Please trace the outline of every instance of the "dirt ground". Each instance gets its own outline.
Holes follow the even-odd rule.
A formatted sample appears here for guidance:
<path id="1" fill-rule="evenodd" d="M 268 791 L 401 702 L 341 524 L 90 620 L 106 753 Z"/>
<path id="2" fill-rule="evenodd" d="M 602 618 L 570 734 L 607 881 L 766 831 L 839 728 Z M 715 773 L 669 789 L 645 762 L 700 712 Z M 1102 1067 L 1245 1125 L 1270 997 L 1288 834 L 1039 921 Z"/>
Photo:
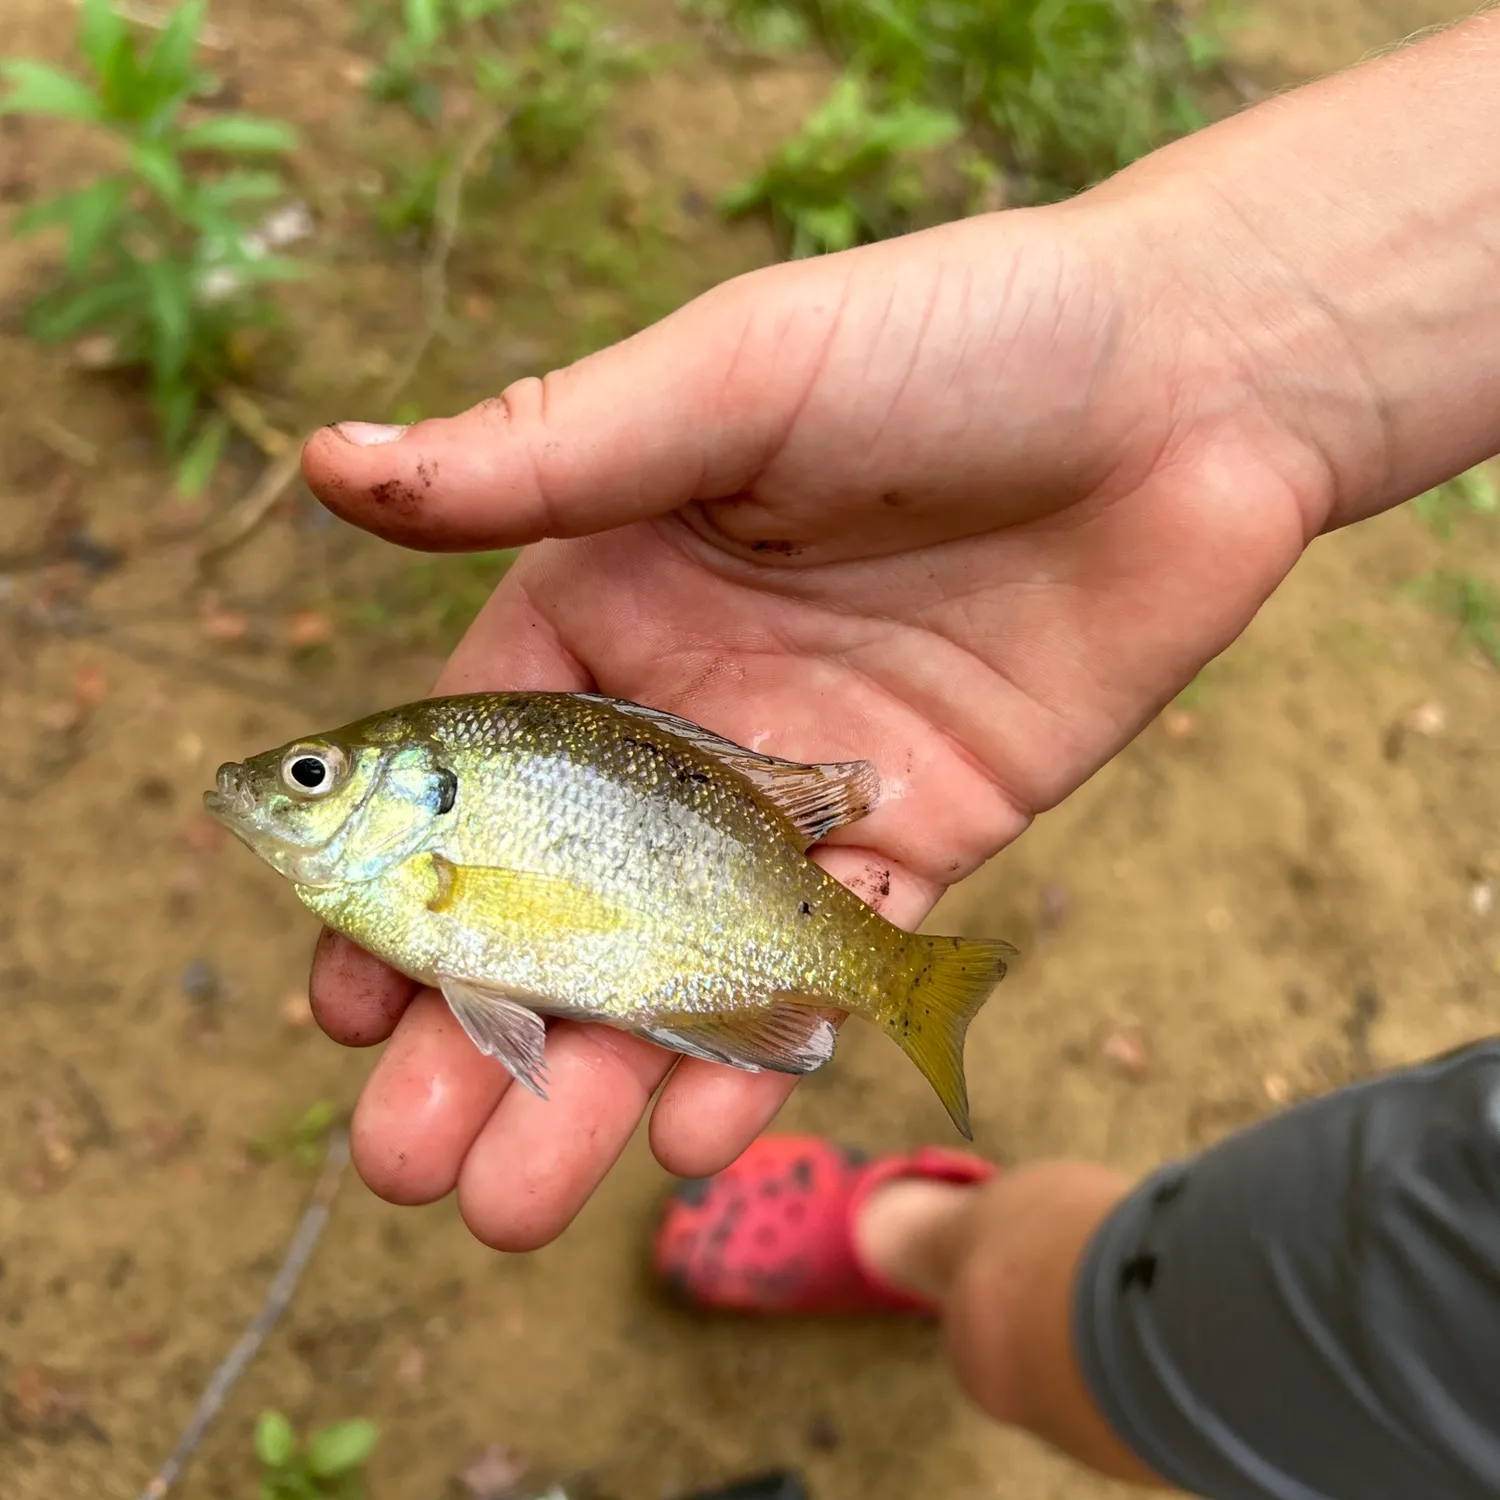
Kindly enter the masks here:
<path id="1" fill-rule="evenodd" d="M 315 1175 L 289 1152 L 249 1150 L 319 1100 L 349 1104 L 371 1062 L 293 1023 L 314 926 L 274 876 L 212 835 L 197 800 L 219 760 L 426 689 L 445 633 L 482 594 L 484 564 L 422 569 L 301 504 L 236 556 L 215 599 L 191 596 L 191 552 L 162 533 L 187 517 L 169 496 L 132 403 L 20 337 L 13 314 L 42 264 L 38 249 L 0 245 L 0 540 L 1 606 L 40 597 L 77 607 L 74 632 L 0 625 L 0 1500 L 131 1497 L 174 1443 L 207 1377 L 259 1306 Z M 1446 542 L 1406 511 L 1319 544 L 1245 638 L 1119 760 L 944 903 L 933 928 L 1011 935 L 1026 955 L 974 1029 L 969 1051 L 979 1147 L 1005 1160 L 1078 1153 L 1141 1170 L 1316 1089 L 1495 1030 L 1500 959 L 1500 791 L 1489 771 L 1500 724 L 1494 673 L 1400 585 L 1447 558 L 1494 572 L 1496 543 L 1477 517 Z M 498 1257 L 469 1240 L 451 1204 L 397 1211 L 347 1177 L 326 1237 L 290 1311 L 231 1400 L 177 1493 L 192 1500 L 253 1494 L 252 1421 L 269 1404 L 305 1425 L 368 1414 L 384 1429 L 369 1481 L 376 1500 L 436 1500 L 471 1451 L 498 1441 L 553 1469 L 591 1468 L 618 1500 L 652 1500 L 782 1461 L 804 1467 L 817 1500 L 1090 1500 L 1112 1493 L 967 1410 L 919 1328 L 750 1326 L 692 1320 L 657 1301 L 640 1267 L 643 1238 L 663 1175 L 639 1143 L 564 1239 L 535 1257 Z M 813 69 L 731 77 L 689 56 L 627 102 L 596 174 L 538 190 L 525 215 L 481 232 L 455 273 L 471 338 L 436 355 L 420 394 L 434 411 L 465 404 L 540 361 L 560 358 L 772 253 L 760 229 L 719 227 L 700 205 L 745 171 L 823 84 Z M 224 0 L 214 17 L 235 42 L 221 61 L 247 102 L 305 126 L 320 244 L 339 267 L 298 311 L 321 330 L 282 378 L 271 415 L 293 430 L 342 414 L 393 367 L 415 331 L 415 260 L 360 238 L 359 183 L 403 147 L 361 100 L 344 6 Z M 926 1086 L 873 1034 L 854 1028 L 829 1074 L 804 1086 L 782 1124 L 830 1131 L 875 1150 L 948 1137 Z M 1444 0 L 1261 0 L 1243 52 L 1267 82 L 1334 67 L 1457 10 Z M 11 200 L 86 163 L 72 140 L 30 127 L 0 135 L 0 187 Z M 73 13 L 43 0 L 7 0 L 7 51 L 64 57 Z M 89 577 L 77 563 L 37 570 L 15 562 L 53 530 L 79 527 L 123 558 Z M 596 207 L 632 285 L 587 273 L 557 230 Z M 222 478 L 220 500 L 245 486 L 257 463 L 245 452 Z M 635 15 L 644 33 L 673 32 L 664 4 Z"/>

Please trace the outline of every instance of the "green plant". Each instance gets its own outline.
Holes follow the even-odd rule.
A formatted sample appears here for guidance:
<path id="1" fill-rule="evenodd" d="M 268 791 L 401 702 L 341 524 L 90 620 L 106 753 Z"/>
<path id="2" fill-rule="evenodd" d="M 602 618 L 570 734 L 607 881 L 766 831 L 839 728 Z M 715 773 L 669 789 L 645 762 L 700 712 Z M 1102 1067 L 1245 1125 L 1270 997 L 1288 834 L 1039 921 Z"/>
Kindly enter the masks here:
<path id="1" fill-rule="evenodd" d="M 367 1419 L 353 1419 L 314 1432 L 302 1445 L 291 1424 L 280 1412 L 268 1411 L 260 1415 L 255 1430 L 255 1450 L 261 1466 L 259 1500 L 361 1500 L 364 1495 L 363 1469 L 378 1443 L 378 1427 Z"/>
<path id="2" fill-rule="evenodd" d="M 289 1122 L 274 1127 L 251 1138 L 250 1147 L 262 1160 L 285 1154 L 303 1166 L 315 1166 L 322 1160 L 327 1134 L 338 1118 L 338 1108 L 330 1101 L 318 1100 Z"/>
<path id="3" fill-rule="evenodd" d="M 867 111 L 879 116 L 915 103 L 954 116 L 964 124 L 965 172 L 1003 171 L 1006 200 L 1032 204 L 1062 198 L 1092 184 L 1166 141 L 1204 123 L 1199 97 L 1222 59 L 1217 20 L 1204 19 L 1189 28 L 1160 0 L 686 0 L 753 37 L 769 33 L 785 44 L 798 32 L 817 38 L 851 71 L 868 82 Z M 866 182 L 860 191 L 879 196 L 879 182 Z M 902 222 L 901 212 L 871 216 Z"/>
<path id="4" fill-rule="evenodd" d="M 1459 627 L 1455 646 L 1473 645 L 1494 665 L 1500 668 L 1500 588 L 1470 572 L 1439 570 L 1415 579 L 1408 587 L 1410 592 L 1437 611 L 1455 620 Z"/>
<path id="5" fill-rule="evenodd" d="M 956 139 L 962 127 L 954 115 L 909 101 L 883 107 L 874 102 L 865 79 L 848 73 L 839 79 L 826 103 L 806 122 L 801 133 L 784 143 L 762 173 L 721 197 L 720 210 L 734 216 L 766 207 L 788 236 L 793 258 L 837 250 L 897 232 L 922 198 L 923 185 L 914 159 Z"/>
<path id="6" fill-rule="evenodd" d="M 1500 487 L 1489 467 L 1481 465 L 1414 498 L 1410 503 L 1417 514 L 1439 535 L 1446 538 L 1453 534 L 1458 517 L 1465 513 L 1493 516 L 1500 508 Z"/>
<path id="7" fill-rule="evenodd" d="M 20 215 L 14 227 L 18 235 L 57 225 L 68 231 L 67 249 L 59 281 L 31 304 L 28 326 L 35 337 L 50 344 L 95 334 L 107 340 L 110 364 L 146 369 L 165 448 L 180 463 L 179 484 L 188 491 L 207 482 L 228 427 L 221 417 L 203 418 L 210 391 L 231 372 L 236 335 L 274 316 L 265 288 L 301 273 L 298 263 L 272 253 L 245 218 L 248 208 L 278 198 L 285 185 L 275 166 L 298 142 L 286 124 L 250 115 L 202 113 L 193 105 L 218 85 L 195 61 L 207 0 L 187 0 L 173 11 L 154 42 L 133 30 L 108 0 L 82 0 L 77 40 L 87 79 L 26 58 L 0 60 L 0 78 L 10 86 L 0 102 L 0 114 L 47 117 L 98 126 L 115 144 L 120 166 L 81 188 L 35 204 Z"/>

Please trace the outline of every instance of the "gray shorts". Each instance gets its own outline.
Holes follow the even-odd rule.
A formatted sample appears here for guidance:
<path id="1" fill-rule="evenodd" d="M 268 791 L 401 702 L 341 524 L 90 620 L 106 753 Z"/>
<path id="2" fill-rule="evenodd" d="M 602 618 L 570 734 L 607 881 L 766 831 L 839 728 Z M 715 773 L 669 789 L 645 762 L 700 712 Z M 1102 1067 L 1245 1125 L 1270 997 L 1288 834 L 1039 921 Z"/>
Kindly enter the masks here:
<path id="1" fill-rule="evenodd" d="M 1500 1042 L 1489 1042 L 1298 1105 L 1146 1180 L 1100 1228 L 1081 1266 L 1074 1300 L 1075 1348 L 1096 1403 L 1123 1443 L 1165 1480 L 1210 1500 L 1487 1500 L 1500 1496 Z"/>

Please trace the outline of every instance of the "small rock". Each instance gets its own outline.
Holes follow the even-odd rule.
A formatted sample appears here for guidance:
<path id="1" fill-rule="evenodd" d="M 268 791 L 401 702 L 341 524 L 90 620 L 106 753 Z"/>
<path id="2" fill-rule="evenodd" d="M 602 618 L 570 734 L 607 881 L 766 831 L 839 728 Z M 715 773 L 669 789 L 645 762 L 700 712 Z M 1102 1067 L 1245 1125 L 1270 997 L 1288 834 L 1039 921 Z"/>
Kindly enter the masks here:
<path id="1" fill-rule="evenodd" d="M 200 619 L 200 631 L 206 639 L 223 644 L 235 643 L 244 640 L 249 631 L 249 617 L 241 612 L 221 609 L 208 612 Z"/>
<path id="2" fill-rule="evenodd" d="M 206 856 L 215 853 L 222 845 L 225 835 L 224 828 L 204 811 L 198 811 L 184 823 L 181 832 L 182 841 L 195 856 Z"/>
<path id="3" fill-rule="evenodd" d="M 303 989 L 290 992 L 281 1003 L 279 1010 L 282 1021 L 289 1028 L 295 1030 L 304 1030 L 314 1025 L 315 1019 L 307 992 Z"/>
<path id="4" fill-rule="evenodd" d="M 1049 883 L 1043 885 L 1039 893 L 1038 928 L 1042 933 L 1054 931 L 1066 920 L 1070 905 L 1069 892 L 1059 884 Z"/>
<path id="5" fill-rule="evenodd" d="M 1493 888 L 1488 882 L 1481 882 L 1473 885 L 1470 891 L 1470 905 L 1475 914 L 1481 916 L 1486 916 L 1492 911 L 1494 903 L 1494 893 Z"/>
<path id="6" fill-rule="evenodd" d="M 1285 1105 L 1291 1098 L 1291 1085 L 1285 1076 L 1278 1073 L 1269 1073 L 1262 1079 L 1262 1089 L 1267 1099 L 1278 1106 Z"/>
<path id="7" fill-rule="evenodd" d="M 37 712 L 37 721 L 42 728 L 56 734 L 66 734 L 76 729 L 82 721 L 82 714 L 77 704 L 72 702 L 57 702 L 42 706 Z"/>
<path id="8" fill-rule="evenodd" d="M 104 697 L 106 690 L 106 683 L 102 673 L 96 665 L 83 663 L 76 671 L 74 681 L 74 699 L 80 710 L 86 713 L 97 707 Z"/>
<path id="9" fill-rule="evenodd" d="M 1191 711 L 1181 708 L 1167 708 L 1161 715 L 1162 730 L 1168 739 L 1179 742 L 1188 740 L 1196 734 L 1198 725 L 1197 716 Z"/>
<path id="10" fill-rule="evenodd" d="M 497 1444 L 492 1444 L 471 1457 L 453 1476 L 461 1492 L 472 1500 L 500 1500 L 512 1491 L 524 1476 L 525 1468 L 522 1462 L 512 1451 Z"/>
<path id="11" fill-rule="evenodd" d="M 206 959 L 194 958 L 186 965 L 179 978 L 179 987 L 184 996 L 196 1004 L 205 1005 L 213 1003 L 220 996 L 221 984 L 218 973 Z"/>
<path id="12" fill-rule="evenodd" d="M 152 1328 L 140 1328 L 129 1330 L 124 1334 L 123 1341 L 128 1352 L 137 1357 L 146 1357 L 157 1352 L 164 1345 L 166 1338 L 165 1330 L 159 1327 Z"/>
<path id="13" fill-rule="evenodd" d="M 818 1415 L 809 1425 L 807 1439 L 810 1447 L 818 1451 L 831 1451 L 839 1447 L 842 1440 L 840 1432 L 826 1416 Z"/>
<path id="14" fill-rule="evenodd" d="M 399 1358 L 396 1369 L 396 1377 L 402 1384 L 412 1387 L 420 1387 L 424 1381 L 427 1359 L 425 1351 L 419 1346 L 413 1345 L 404 1350 Z"/>
<path id="15" fill-rule="evenodd" d="M 1417 734 L 1430 738 L 1441 736 L 1447 729 L 1447 717 L 1446 710 L 1442 704 L 1434 700 L 1429 700 L 1411 709 L 1402 719 L 1405 727 Z"/>
<path id="16" fill-rule="evenodd" d="M 284 638 L 287 646 L 294 650 L 304 650 L 328 643 L 334 636 L 334 622 L 324 613 L 312 610 L 305 610 L 292 615 L 285 624 Z"/>
<path id="17" fill-rule="evenodd" d="M 1100 1055 L 1128 1078 L 1138 1082 L 1149 1073 L 1151 1064 L 1149 1050 L 1139 1027 L 1127 1023 L 1114 1028 L 1105 1035 L 1100 1045 Z"/>

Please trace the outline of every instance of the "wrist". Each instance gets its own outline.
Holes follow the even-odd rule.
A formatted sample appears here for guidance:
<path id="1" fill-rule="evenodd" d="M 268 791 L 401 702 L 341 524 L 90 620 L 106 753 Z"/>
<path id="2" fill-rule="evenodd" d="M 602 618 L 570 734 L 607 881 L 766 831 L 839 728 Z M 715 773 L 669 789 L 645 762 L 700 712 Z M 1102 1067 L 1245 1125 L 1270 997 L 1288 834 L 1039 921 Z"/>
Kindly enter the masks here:
<path id="1" fill-rule="evenodd" d="M 1125 209 L 1175 285 L 1195 421 L 1241 402 L 1239 421 L 1263 422 L 1260 451 L 1288 473 L 1311 535 L 1383 510 L 1500 450 L 1500 15 L 1490 15 L 1351 71 L 1267 102 L 1144 159 L 1095 192 Z"/>

